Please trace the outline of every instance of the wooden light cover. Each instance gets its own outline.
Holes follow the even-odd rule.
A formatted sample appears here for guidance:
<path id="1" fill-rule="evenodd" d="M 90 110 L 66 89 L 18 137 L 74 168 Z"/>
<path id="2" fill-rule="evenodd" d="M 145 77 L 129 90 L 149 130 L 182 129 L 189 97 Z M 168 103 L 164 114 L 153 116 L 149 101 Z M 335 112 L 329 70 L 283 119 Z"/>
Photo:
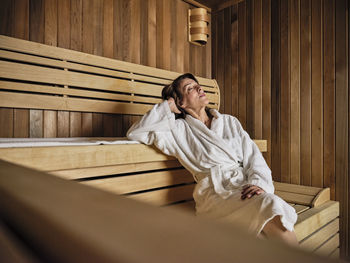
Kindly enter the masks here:
<path id="1" fill-rule="evenodd" d="M 207 42 L 209 35 L 208 24 L 209 26 L 209 17 L 207 13 L 207 10 L 203 8 L 196 8 L 194 9 L 189 9 L 188 12 L 188 32 L 189 42 L 197 45 L 204 46 Z"/>

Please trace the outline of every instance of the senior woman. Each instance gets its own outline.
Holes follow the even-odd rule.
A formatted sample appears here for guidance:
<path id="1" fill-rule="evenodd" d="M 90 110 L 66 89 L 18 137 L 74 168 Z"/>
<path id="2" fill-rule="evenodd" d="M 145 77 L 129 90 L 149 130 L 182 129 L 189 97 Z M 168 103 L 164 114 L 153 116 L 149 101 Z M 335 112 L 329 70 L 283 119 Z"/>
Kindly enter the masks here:
<path id="1" fill-rule="evenodd" d="M 297 216 L 294 209 L 283 200 L 274 194 L 271 172 L 258 148 L 235 117 L 220 113 L 216 110 L 207 108 L 209 101 L 197 80 L 192 74 L 186 73 L 175 79 L 171 84 L 164 87 L 162 91 L 163 102 L 154 106 L 141 120 L 130 128 L 127 134 L 129 139 L 136 140 L 149 145 L 153 144 L 167 155 L 175 156 L 186 169 L 190 171 L 197 183 L 193 194 L 196 205 L 196 214 L 229 222 L 245 227 L 249 232 L 261 237 L 278 239 L 291 245 L 298 245 L 293 229 Z"/>

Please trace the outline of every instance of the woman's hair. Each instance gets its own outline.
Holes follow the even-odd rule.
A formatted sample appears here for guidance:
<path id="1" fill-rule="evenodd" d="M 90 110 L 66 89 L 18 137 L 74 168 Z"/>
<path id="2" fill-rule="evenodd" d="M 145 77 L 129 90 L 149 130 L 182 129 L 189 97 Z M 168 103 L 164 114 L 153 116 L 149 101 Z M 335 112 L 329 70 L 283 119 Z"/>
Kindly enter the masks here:
<path id="1" fill-rule="evenodd" d="M 165 86 L 162 90 L 162 99 L 167 101 L 170 97 L 174 98 L 175 103 L 177 107 L 181 113 L 177 114 L 176 112 L 175 114 L 175 118 L 185 118 L 186 114 L 185 110 L 180 106 L 182 101 L 183 97 L 182 93 L 180 89 L 180 85 L 181 81 L 187 78 L 191 79 L 198 83 L 198 81 L 194 76 L 194 75 L 190 73 L 186 73 L 179 76 L 170 84 Z"/>

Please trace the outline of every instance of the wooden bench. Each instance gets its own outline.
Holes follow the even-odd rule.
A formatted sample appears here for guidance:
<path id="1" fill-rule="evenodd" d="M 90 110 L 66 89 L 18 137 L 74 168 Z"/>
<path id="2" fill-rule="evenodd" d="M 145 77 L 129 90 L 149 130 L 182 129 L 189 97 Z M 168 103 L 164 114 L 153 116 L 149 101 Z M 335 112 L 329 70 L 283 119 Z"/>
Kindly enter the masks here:
<path id="1" fill-rule="evenodd" d="M 60 110 L 89 112 L 129 114 L 141 115 L 151 108 L 153 104 L 161 101 L 160 93 L 163 86 L 179 75 L 179 73 L 138 65 L 17 39 L 0 36 L 0 107 Z M 115 193 L 124 195 L 159 206 L 166 206 L 193 211 L 194 206 L 192 198 L 194 183 L 192 176 L 174 159 L 164 155 L 152 147 L 140 144 L 130 145 L 115 145 L 73 146 L 62 147 L 0 148 L 0 159 L 44 171 L 67 179 L 74 180 Z M 298 239 L 304 249 L 325 255 L 337 256 L 339 252 L 339 203 L 330 200 L 328 187 L 324 189 L 280 183 L 275 182 L 276 193 L 293 205 L 299 214 L 298 221 L 295 227 Z M 219 109 L 220 93 L 216 81 L 211 79 L 198 78 L 210 101 L 209 107 Z M 266 151 L 266 141 L 255 141 L 262 151 Z"/>

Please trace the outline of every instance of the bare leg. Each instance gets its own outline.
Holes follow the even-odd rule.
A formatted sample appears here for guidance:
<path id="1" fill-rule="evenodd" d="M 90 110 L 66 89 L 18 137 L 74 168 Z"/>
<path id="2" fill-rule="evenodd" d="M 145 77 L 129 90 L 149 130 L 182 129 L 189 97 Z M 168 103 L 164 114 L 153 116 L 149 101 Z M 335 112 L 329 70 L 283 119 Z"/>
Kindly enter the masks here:
<path id="1" fill-rule="evenodd" d="M 286 230 L 282 224 L 280 218 L 280 216 L 275 216 L 274 218 L 267 223 L 263 229 L 263 234 L 269 239 L 277 239 L 292 246 L 298 246 L 299 244 L 296 237 L 295 233 L 290 231 Z"/>

